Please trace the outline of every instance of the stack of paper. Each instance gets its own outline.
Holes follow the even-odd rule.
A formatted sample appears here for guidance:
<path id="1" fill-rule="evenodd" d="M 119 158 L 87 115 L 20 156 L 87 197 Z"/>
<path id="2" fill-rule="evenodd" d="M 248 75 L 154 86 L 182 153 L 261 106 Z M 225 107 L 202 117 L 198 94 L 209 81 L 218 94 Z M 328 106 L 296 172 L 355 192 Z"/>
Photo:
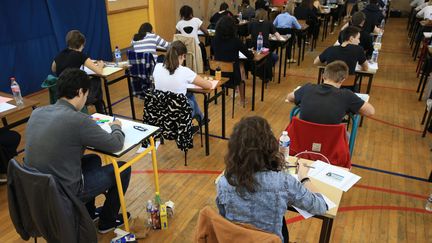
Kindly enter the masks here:
<path id="1" fill-rule="evenodd" d="M 309 176 L 346 192 L 356 183 L 361 179 L 361 177 L 341 168 L 318 160 L 311 165 L 315 169 L 310 169 L 308 175 Z"/>
<path id="2" fill-rule="evenodd" d="M 211 82 L 212 86 L 210 89 L 213 89 L 211 90 L 215 89 L 219 81 L 217 80 L 209 80 L 207 81 Z M 187 84 L 187 88 L 194 89 L 201 89 L 203 88 L 194 84 Z"/>

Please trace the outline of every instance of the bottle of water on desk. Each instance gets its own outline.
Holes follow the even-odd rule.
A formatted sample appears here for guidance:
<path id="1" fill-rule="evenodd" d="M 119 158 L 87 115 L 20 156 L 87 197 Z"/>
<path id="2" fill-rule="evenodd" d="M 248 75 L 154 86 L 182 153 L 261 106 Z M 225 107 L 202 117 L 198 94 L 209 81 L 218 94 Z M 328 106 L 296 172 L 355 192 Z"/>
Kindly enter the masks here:
<path id="1" fill-rule="evenodd" d="M 259 32 L 259 34 L 257 38 L 257 51 L 259 54 L 262 50 L 263 46 L 263 39 L 262 32 Z"/>
<path id="2" fill-rule="evenodd" d="M 381 28 L 383 31 L 385 24 L 385 19 L 382 19 L 380 26 L 380 30 Z"/>
<path id="3" fill-rule="evenodd" d="M 115 48 L 114 54 L 115 58 L 115 63 L 117 67 L 119 65 L 119 61 L 120 62 L 122 61 L 121 54 L 121 53 L 119 49 L 117 45 Z"/>
<path id="4" fill-rule="evenodd" d="M 378 54 L 379 54 L 378 50 L 374 50 L 372 54 L 372 56 L 371 60 L 373 63 L 377 63 L 378 58 Z"/>
<path id="5" fill-rule="evenodd" d="M 279 152 L 281 152 L 284 156 L 285 161 L 285 165 L 286 171 L 287 171 L 291 174 L 295 174 L 296 172 L 296 168 L 291 166 L 296 166 L 294 165 L 289 163 L 289 153 L 290 139 L 287 131 L 283 131 L 281 136 L 279 139 Z"/>
<path id="6" fill-rule="evenodd" d="M 430 211 L 428 212 L 432 212 L 432 193 L 427 200 L 425 206 L 425 210 Z"/>
<path id="7" fill-rule="evenodd" d="M 21 97 L 20 87 L 16 80 L 15 81 L 15 77 L 12 77 L 10 78 L 11 82 L 11 88 L 13 95 L 14 98 L 17 106 L 20 106 L 24 104 L 22 96 Z"/>
<path id="8" fill-rule="evenodd" d="M 243 13 L 239 12 L 238 17 L 239 22 L 241 23 L 242 21 L 242 14 Z"/>

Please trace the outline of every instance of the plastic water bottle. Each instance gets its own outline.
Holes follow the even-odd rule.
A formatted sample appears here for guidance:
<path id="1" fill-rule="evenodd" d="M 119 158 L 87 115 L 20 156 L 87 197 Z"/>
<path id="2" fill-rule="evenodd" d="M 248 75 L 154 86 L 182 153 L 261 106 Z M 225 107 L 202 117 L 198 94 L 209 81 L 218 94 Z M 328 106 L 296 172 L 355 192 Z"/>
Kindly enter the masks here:
<path id="1" fill-rule="evenodd" d="M 257 52 L 261 52 L 261 51 L 263 47 L 263 39 L 262 32 L 259 32 L 259 34 L 257 38 Z"/>
<path id="2" fill-rule="evenodd" d="M 382 42 L 382 33 L 379 33 L 377 36 L 376 40 L 374 41 L 380 43 Z"/>
<path id="3" fill-rule="evenodd" d="M 385 19 L 382 19 L 381 23 L 380 24 L 380 29 L 384 29 L 385 23 Z"/>
<path id="4" fill-rule="evenodd" d="M 119 49 L 117 45 L 115 48 L 114 54 L 115 58 L 115 63 L 117 67 L 119 65 L 119 61 L 120 62 L 122 61 L 121 54 L 121 53 Z"/>
<path id="5" fill-rule="evenodd" d="M 147 217 L 147 222 L 148 226 L 152 226 L 152 221 L 151 214 L 153 206 L 153 204 L 151 200 L 148 200 L 147 203 L 146 207 Z"/>
<path id="6" fill-rule="evenodd" d="M 222 77 L 222 72 L 220 67 L 218 66 L 215 71 L 215 80 L 219 80 L 220 81 Z"/>
<path id="7" fill-rule="evenodd" d="M 239 22 L 242 22 L 242 14 L 240 11 L 238 15 Z"/>
<path id="8" fill-rule="evenodd" d="M 286 170 L 291 174 L 295 174 L 296 171 L 295 168 L 290 166 L 294 166 L 289 163 L 289 153 L 290 139 L 287 131 L 283 131 L 281 136 L 279 139 L 279 152 L 280 152 L 284 155 L 285 163 Z"/>
<path id="9" fill-rule="evenodd" d="M 10 78 L 11 84 L 11 88 L 13 95 L 14 98 L 17 106 L 20 106 L 24 104 L 23 99 L 21 95 L 20 87 L 15 78 L 16 77 L 12 77 Z"/>
<path id="10" fill-rule="evenodd" d="M 372 56 L 371 60 L 373 63 L 377 63 L 378 58 L 378 54 L 379 54 L 378 50 L 374 50 L 372 54 Z"/>
<path id="11" fill-rule="evenodd" d="M 426 202 L 425 206 L 425 210 L 430 211 L 428 212 L 432 212 L 432 194 L 430 194 L 430 195 Z"/>

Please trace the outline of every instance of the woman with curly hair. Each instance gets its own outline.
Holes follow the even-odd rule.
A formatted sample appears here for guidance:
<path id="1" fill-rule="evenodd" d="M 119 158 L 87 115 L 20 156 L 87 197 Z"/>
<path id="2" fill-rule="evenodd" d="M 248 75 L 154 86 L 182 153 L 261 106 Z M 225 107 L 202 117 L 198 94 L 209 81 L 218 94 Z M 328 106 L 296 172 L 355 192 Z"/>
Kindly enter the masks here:
<path id="1" fill-rule="evenodd" d="M 324 214 L 327 210 L 327 206 L 322 196 L 318 193 L 311 193 L 316 190 L 307 176 L 307 168 L 300 165 L 298 173 L 299 181 L 289 174 L 281 171 L 284 161 L 284 157 L 278 150 L 278 142 L 274 135 L 268 122 L 263 117 L 253 116 L 244 118 L 236 124 L 230 137 L 227 154 L 225 158 L 226 167 L 224 174 L 220 179 L 217 185 L 217 196 L 216 201 L 220 214 L 231 221 L 250 224 L 262 230 L 278 235 L 283 242 L 288 242 L 288 232 L 284 217 L 288 206 L 292 205 L 305 210 L 313 214 Z"/>

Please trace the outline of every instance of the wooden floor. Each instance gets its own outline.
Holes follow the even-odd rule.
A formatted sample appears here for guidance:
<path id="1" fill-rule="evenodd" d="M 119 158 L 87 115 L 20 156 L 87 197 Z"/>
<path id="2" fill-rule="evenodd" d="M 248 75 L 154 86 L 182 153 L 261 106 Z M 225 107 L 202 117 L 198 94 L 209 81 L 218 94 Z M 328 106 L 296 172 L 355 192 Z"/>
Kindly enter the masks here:
<path id="1" fill-rule="evenodd" d="M 334 221 L 331 242 L 432 242 L 432 215 L 423 209 L 428 194 L 432 193 L 431 184 L 415 178 L 427 178 L 432 168 L 432 158 L 430 150 L 432 142 L 431 133 L 422 139 L 420 132 L 422 128 L 420 123 L 425 103 L 417 101 L 415 69 L 416 65 L 411 58 L 406 29 L 406 19 L 390 19 L 387 24 L 379 59 L 379 70 L 374 80 L 370 102 L 376 107 L 376 115 L 372 118 L 366 118 L 358 133 L 353 158 L 353 172 L 363 177 L 357 185 L 344 194 L 337 217 Z M 159 147 L 157 155 L 160 169 L 164 170 L 160 175 L 161 196 L 163 200 L 172 200 L 176 205 L 174 218 L 169 221 L 169 229 L 165 231 L 153 231 L 143 242 L 192 242 L 199 211 L 204 206 L 209 205 L 215 208 L 215 190 L 214 179 L 224 167 L 223 159 L 228 141 L 216 138 L 210 138 L 211 149 L 210 156 L 206 157 L 200 145 L 199 136 L 195 136 L 195 148 L 188 153 L 189 167 L 183 167 L 183 153 L 177 149 L 174 142 L 170 141 Z M 284 102 L 286 94 L 294 88 L 307 82 L 316 82 L 318 70 L 312 64 L 313 59 L 325 48 L 336 40 L 337 34 L 329 36 L 324 42 L 318 41 L 318 48 L 313 52 L 307 51 L 304 61 L 301 66 L 291 65 L 287 77 L 282 79 L 280 84 L 271 82 L 266 90 L 264 102 L 257 101 L 254 113 L 250 111 L 250 99 L 246 108 L 236 105 L 235 118 L 231 120 L 231 99 L 227 98 L 227 135 L 229 135 L 234 124 L 243 116 L 258 115 L 268 119 L 277 137 L 289 122 L 289 115 L 292 105 Z M 152 198 L 154 189 L 149 155 L 144 160 L 133 167 L 133 173 L 129 189 L 126 195 L 128 210 L 134 216 L 145 215 L 145 205 L 147 200 Z M 318 242 L 321 220 L 317 219 L 299 220 L 296 213 L 287 213 L 286 217 L 289 222 L 290 242 Z M 12 225 L 8 212 L 6 186 L 0 186 L 0 242 L 22 242 Z M 220 134 L 220 117 L 221 105 L 210 105 L 210 133 Z M 110 87 L 114 102 L 127 96 L 127 90 L 125 81 Z M 114 113 L 130 116 L 129 102 L 126 100 L 114 106 Z M 48 97 L 45 91 L 32 97 L 47 103 Z M 100 242 L 108 242 L 114 235 L 110 233 L 105 235 L 99 235 Z M 142 117 L 142 102 L 136 100 L 139 117 Z M 251 83 L 249 79 L 246 97 L 251 98 Z M 21 126 L 15 130 L 23 132 L 26 126 Z M 391 173 L 414 176 L 409 178 Z M 127 154 L 124 159 L 126 160 L 134 154 Z M 387 171 L 392 173 L 379 172 L 375 170 Z M 20 147 L 24 145 L 25 137 Z"/>

